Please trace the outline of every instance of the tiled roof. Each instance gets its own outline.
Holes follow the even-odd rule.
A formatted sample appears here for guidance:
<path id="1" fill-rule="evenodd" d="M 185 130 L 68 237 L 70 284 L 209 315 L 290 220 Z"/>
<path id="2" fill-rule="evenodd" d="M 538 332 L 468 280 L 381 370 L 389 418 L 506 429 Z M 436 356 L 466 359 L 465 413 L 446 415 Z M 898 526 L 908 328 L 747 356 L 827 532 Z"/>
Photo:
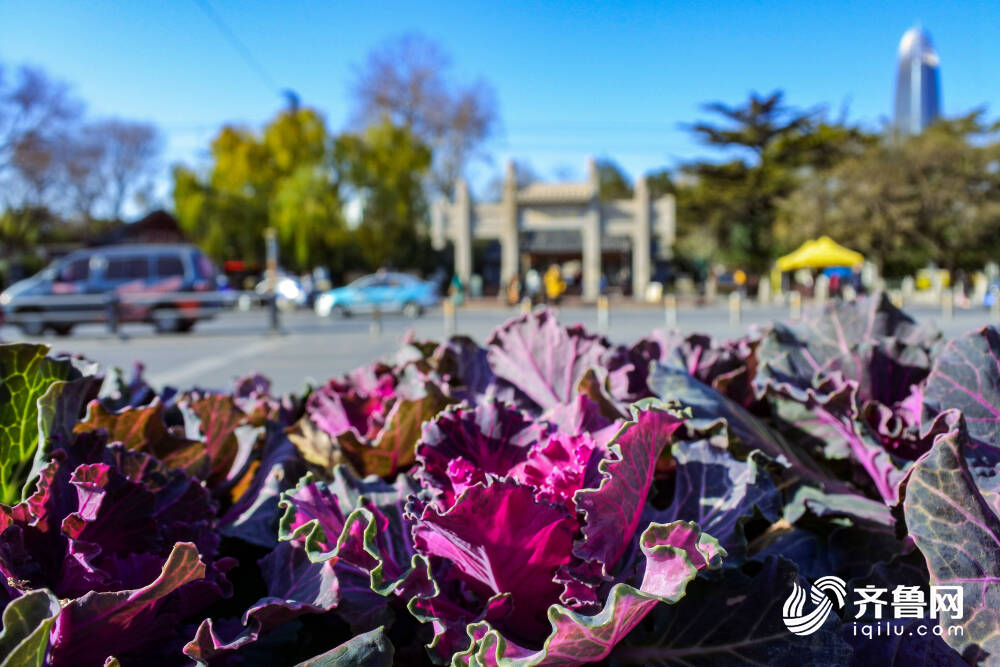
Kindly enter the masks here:
<path id="1" fill-rule="evenodd" d="M 518 201 L 522 203 L 553 202 L 586 202 L 594 195 L 591 184 L 587 182 L 566 182 L 564 183 L 533 183 L 519 190 L 517 194 Z"/>

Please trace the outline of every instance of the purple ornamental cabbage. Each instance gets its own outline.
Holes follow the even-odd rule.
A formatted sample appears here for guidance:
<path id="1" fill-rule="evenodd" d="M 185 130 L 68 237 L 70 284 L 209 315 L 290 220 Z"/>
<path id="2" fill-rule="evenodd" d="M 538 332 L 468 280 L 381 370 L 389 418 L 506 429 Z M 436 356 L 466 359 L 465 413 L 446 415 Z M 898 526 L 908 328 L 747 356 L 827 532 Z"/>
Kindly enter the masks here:
<path id="1" fill-rule="evenodd" d="M 225 574 L 236 561 L 217 558 L 219 537 L 215 530 L 215 506 L 206 488 L 181 471 L 168 469 L 162 462 L 143 452 L 125 450 L 121 445 L 106 446 L 102 434 L 79 434 L 69 446 L 57 450 L 39 479 L 36 493 L 15 507 L 0 506 L 0 566 L 5 598 L 10 602 L 32 589 L 47 589 L 60 598 L 70 599 L 53 626 L 50 651 L 53 660 L 72 658 L 76 664 L 101 663 L 112 649 L 121 660 L 154 645 L 180 647 L 186 633 L 182 622 L 232 592 Z"/>
<path id="2" fill-rule="evenodd" d="M 486 344 L 489 365 L 501 384 L 510 387 L 535 410 L 542 411 L 570 403 L 581 390 L 581 384 L 589 373 L 597 373 L 600 383 L 606 378 L 603 361 L 612 347 L 606 338 L 586 332 L 581 326 L 563 327 L 559 325 L 553 312 L 548 309 L 539 309 L 512 319 L 497 328 Z"/>
<path id="3" fill-rule="evenodd" d="M 335 614 L 359 634 L 390 624 L 394 613 L 406 614 L 404 598 L 428 592 L 425 573 L 410 564 L 414 554 L 402 506 L 415 488 L 407 477 L 401 474 L 393 485 L 374 477 L 361 481 L 343 465 L 335 469 L 332 482 L 323 483 L 306 474 L 295 489 L 287 492 L 282 503 L 286 510 L 279 527 L 280 543 L 258 563 L 267 584 L 267 596 L 254 603 L 239 619 L 206 619 L 183 651 L 190 658 L 213 664 L 227 664 L 228 658 L 241 665 L 242 650 L 265 638 L 281 626 L 300 617 Z"/>
<path id="4" fill-rule="evenodd" d="M 332 380 L 312 393 L 306 403 L 306 414 L 290 432 L 291 439 L 309 462 L 329 470 L 339 463 L 347 463 L 363 476 L 374 473 L 388 480 L 412 466 L 421 424 L 454 399 L 447 397 L 438 385 L 418 371 L 402 382 L 398 376 L 411 366 L 392 367 L 382 364 L 359 368 L 341 380 Z"/>
<path id="5" fill-rule="evenodd" d="M 577 397 L 568 405 L 554 406 L 550 419 L 536 418 L 496 400 L 449 407 L 426 425 L 417 452 L 416 476 L 421 488 L 408 495 L 405 515 L 380 515 L 361 506 L 348 516 L 342 499 L 312 483 L 286 495 L 285 538 L 300 542 L 313 562 L 356 565 L 369 573 L 373 589 L 406 601 L 412 614 L 435 630 L 429 651 L 440 659 L 493 664 L 512 659 L 521 664 L 579 663 L 602 659 L 658 601 L 676 601 L 699 570 L 717 567 L 726 551 L 693 524 L 683 521 L 645 526 L 641 521 L 656 460 L 682 421 L 668 412 L 654 408 L 634 412 L 632 421 L 618 426 L 605 420 L 585 397 Z M 638 549 L 625 554 L 635 535 Z"/>
<path id="6" fill-rule="evenodd" d="M 332 379 L 325 385 L 312 393 L 307 401 L 307 410 L 316 425 L 333 438 L 350 432 L 358 439 L 372 440 L 377 436 L 385 422 L 390 401 L 394 394 L 396 380 L 388 366 L 378 364 L 360 368 L 340 380 Z"/>

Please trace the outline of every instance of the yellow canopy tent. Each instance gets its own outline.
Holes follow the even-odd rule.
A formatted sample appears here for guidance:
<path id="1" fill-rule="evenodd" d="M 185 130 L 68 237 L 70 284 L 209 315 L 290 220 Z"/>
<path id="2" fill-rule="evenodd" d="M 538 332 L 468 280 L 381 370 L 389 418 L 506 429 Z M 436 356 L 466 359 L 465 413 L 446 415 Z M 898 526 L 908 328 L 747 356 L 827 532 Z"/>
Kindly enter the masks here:
<path id="1" fill-rule="evenodd" d="M 864 258 L 862 254 L 844 247 L 840 245 L 827 236 L 823 236 L 818 239 L 808 241 L 791 253 L 778 259 L 775 266 L 779 272 L 793 271 L 804 268 L 822 268 L 842 266 L 853 267 L 862 264 Z"/>

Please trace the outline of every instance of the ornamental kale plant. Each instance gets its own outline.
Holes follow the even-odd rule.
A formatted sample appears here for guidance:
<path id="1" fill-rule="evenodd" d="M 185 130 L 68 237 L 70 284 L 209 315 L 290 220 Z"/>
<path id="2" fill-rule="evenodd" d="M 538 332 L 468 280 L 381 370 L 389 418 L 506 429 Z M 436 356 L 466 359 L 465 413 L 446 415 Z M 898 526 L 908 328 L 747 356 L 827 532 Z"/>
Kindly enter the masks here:
<path id="1" fill-rule="evenodd" d="M 462 336 L 439 342 L 405 339 L 399 352 L 297 395 L 274 396 L 266 378 L 249 373 L 228 392 L 150 387 L 138 365 L 130 378 L 31 344 L 0 345 L 0 653 L 4 665 L 394 665 L 989 664 L 1000 654 L 1000 332 L 988 327 L 947 342 L 878 295 L 851 303 L 835 302 L 799 321 L 775 323 L 732 341 L 657 331 L 627 347 L 558 320 L 546 308 L 509 320 L 481 344 Z"/>

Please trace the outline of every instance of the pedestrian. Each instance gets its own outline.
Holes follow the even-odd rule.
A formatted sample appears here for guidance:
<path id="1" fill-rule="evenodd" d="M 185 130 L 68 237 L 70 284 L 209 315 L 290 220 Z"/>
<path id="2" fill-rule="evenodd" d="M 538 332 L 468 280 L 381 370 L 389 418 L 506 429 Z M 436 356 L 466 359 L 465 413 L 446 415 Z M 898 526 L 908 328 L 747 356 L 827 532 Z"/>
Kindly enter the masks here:
<path id="1" fill-rule="evenodd" d="M 540 291 L 541 293 L 541 277 L 538 271 L 532 267 L 526 272 L 524 289 L 532 304 L 534 304 L 538 302 Z"/>
<path id="2" fill-rule="evenodd" d="M 520 302 L 521 296 L 521 286 L 519 274 L 514 274 L 507 283 L 506 293 L 508 305 L 514 306 Z"/>
<path id="3" fill-rule="evenodd" d="M 546 272 L 544 278 L 546 297 L 548 302 L 555 304 L 559 302 L 562 294 L 566 290 L 566 285 L 562 278 L 558 265 L 552 263 Z"/>
<path id="4" fill-rule="evenodd" d="M 449 293 L 452 301 L 455 306 L 461 306 L 464 301 L 464 288 L 461 280 L 457 273 L 454 274 L 450 283 Z"/>

